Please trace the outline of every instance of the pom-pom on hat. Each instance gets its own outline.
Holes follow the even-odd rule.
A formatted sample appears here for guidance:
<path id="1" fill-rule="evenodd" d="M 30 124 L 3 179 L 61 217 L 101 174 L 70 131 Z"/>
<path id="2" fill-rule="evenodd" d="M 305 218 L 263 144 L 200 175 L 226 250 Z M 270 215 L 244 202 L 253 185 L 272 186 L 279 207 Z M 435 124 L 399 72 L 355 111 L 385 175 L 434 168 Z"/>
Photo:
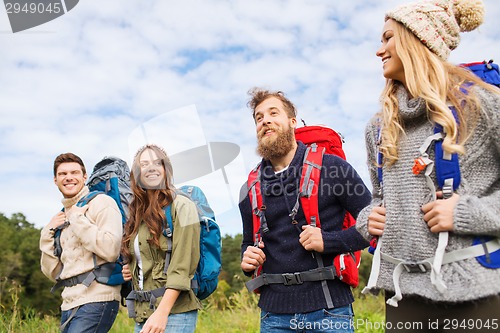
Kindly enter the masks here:
<path id="1" fill-rule="evenodd" d="M 458 45 L 460 41 L 459 33 L 473 30 L 483 23 L 484 15 L 484 6 L 482 0 L 440 0 L 428 1 L 429 0 L 402 5 L 386 13 L 385 19 L 393 19 L 401 23 L 409 29 L 414 34 L 433 52 L 445 61 L 448 58 L 450 51 L 455 49 Z"/>

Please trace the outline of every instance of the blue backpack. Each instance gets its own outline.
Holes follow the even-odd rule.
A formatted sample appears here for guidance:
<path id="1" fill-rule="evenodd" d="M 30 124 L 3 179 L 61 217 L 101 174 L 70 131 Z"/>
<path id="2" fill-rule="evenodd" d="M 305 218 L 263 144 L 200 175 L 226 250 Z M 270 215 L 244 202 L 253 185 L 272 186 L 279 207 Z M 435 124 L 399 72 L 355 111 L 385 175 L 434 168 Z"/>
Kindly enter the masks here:
<path id="1" fill-rule="evenodd" d="M 197 209 L 200 222 L 200 259 L 194 277 L 191 282 L 191 286 L 197 297 L 201 300 L 206 298 L 216 290 L 218 282 L 218 278 L 221 268 L 221 252 L 222 246 L 220 229 L 215 220 L 215 215 L 201 189 L 195 186 L 183 186 L 178 189 L 177 193 L 187 197 L 196 204 Z M 173 226 L 171 204 L 164 208 L 167 222 L 164 229 L 163 234 L 167 237 L 168 247 L 164 272 L 166 273 L 170 260 L 170 255 L 172 248 L 172 237 L 174 228 Z"/>
<path id="2" fill-rule="evenodd" d="M 439 188 L 443 189 L 443 192 L 447 192 L 450 194 L 458 188 L 460 184 L 461 178 L 458 154 L 454 153 L 446 159 L 442 146 L 442 140 L 436 140 L 434 144 L 435 154 L 435 167 L 436 177 Z M 500 73 L 498 64 L 493 63 L 493 60 L 487 61 L 462 64 L 460 66 L 468 69 L 484 81 L 497 87 L 500 87 Z M 500 268 L 500 250 L 489 253 L 486 244 L 488 242 L 495 239 L 494 237 L 484 236 L 479 236 L 474 238 L 472 245 L 482 244 L 485 254 L 476 257 L 477 261 L 486 268 Z M 379 168 L 378 169 L 378 180 L 382 185 L 382 168 L 381 166 L 383 157 L 380 151 L 378 157 Z M 369 252 L 373 254 L 377 244 L 377 238 L 373 238 L 370 244 Z M 417 160 L 414 173 L 417 173 L 425 168 L 425 165 L 418 165 Z M 434 133 L 441 133 L 443 128 L 439 125 L 435 125 Z M 456 112 L 452 106 L 450 108 L 456 119 Z"/>
<path id="3" fill-rule="evenodd" d="M 500 78 L 499 65 L 493 62 L 493 60 L 489 60 L 487 63 L 486 61 L 480 62 L 467 63 L 459 65 L 468 69 L 485 82 L 500 87 Z"/>
<path id="4" fill-rule="evenodd" d="M 435 141 L 435 164 L 436 176 L 438 184 L 441 188 L 445 187 L 448 180 L 453 179 L 452 191 L 455 191 L 459 186 L 461 178 L 458 156 L 456 153 L 452 154 L 451 159 L 447 159 L 442 148 L 442 141 Z M 484 61 L 480 62 L 461 64 L 461 66 L 468 69 L 485 82 L 500 88 L 500 77 L 499 66 L 491 60 L 488 62 Z M 476 258 L 479 263 L 485 267 L 490 268 L 500 268 L 500 250 L 489 253 L 485 244 L 489 241 L 494 239 L 494 237 L 479 236 L 474 238 L 473 245 L 483 244 L 485 254 Z M 435 132 L 442 132 L 441 126 L 436 125 Z M 452 108 L 451 109 L 455 116 L 456 111 Z"/>
<path id="5" fill-rule="evenodd" d="M 130 172 L 127 163 L 121 159 L 116 157 L 105 157 L 95 165 L 87 183 L 90 193 L 80 199 L 76 205 L 81 207 L 87 204 L 99 194 L 104 194 L 110 196 L 117 204 L 122 216 L 122 223 L 126 224 L 128 213 L 128 207 L 132 199 L 132 192 L 130 188 Z M 122 285 L 121 293 L 124 298 L 131 289 L 131 283 L 124 281 L 122 273 L 123 259 L 121 255 L 115 262 L 98 265 L 96 254 L 93 255 L 94 265 L 94 270 L 63 280 L 58 280 L 52 289 L 52 291 L 64 286 L 73 286 L 81 283 L 87 286 L 94 280 L 100 283 L 111 285 Z M 68 225 L 66 223 L 56 229 L 54 236 L 54 255 L 60 257 L 63 250 L 60 244 L 60 237 L 62 230 Z"/>

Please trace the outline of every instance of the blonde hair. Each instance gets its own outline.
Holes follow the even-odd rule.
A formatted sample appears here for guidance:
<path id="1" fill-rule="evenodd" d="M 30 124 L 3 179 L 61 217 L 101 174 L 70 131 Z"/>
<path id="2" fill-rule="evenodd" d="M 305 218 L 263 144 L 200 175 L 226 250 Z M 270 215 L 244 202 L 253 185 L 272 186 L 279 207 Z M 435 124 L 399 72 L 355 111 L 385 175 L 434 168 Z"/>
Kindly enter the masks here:
<path id="1" fill-rule="evenodd" d="M 479 85 L 489 90 L 499 91 L 494 87 L 486 83 L 467 70 L 441 59 L 424 45 L 414 34 L 398 22 L 394 20 L 394 33 L 396 51 L 403 65 L 405 74 L 406 88 L 411 96 L 422 98 L 425 102 L 428 117 L 433 123 L 441 125 L 446 135 L 443 141 L 443 149 L 449 153 L 465 153 L 463 145 L 472 132 L 478 119 L 481 105 L 479 100 L 470 87 L 470 83 Z M 398 143 L 401 135 L 404 135 L 404 128 L 398 112 L 399 106 L 396 94 L 399 82 L 387 78 L 385 87 L 381 95 L 382 110 L 378 117 L 382 120 L 381 139 L 379 148 L 384 157 L 384 163 L 392 166 L 398 159 Z M 457 121 L 450 111 L 447 102 L 454 106 L 457 112 Z"/>

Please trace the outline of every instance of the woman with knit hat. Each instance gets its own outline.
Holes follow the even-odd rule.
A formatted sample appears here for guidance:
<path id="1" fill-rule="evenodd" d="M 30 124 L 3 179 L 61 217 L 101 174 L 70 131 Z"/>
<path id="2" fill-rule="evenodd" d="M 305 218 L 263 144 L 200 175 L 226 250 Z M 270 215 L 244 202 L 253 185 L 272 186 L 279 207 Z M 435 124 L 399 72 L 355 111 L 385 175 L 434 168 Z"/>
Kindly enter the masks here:
<path id="1" fill-rule="evenodd" d="M 382 44 L 375 54 L 382 59 L 386 84 L 381 96 L 382 109 L 369 123 L 365 132 L 369 168 L 374 189 L 372 202 L 358 215 L 357 228 L 366 239 L 378 238 L 370 277 L 366 291 L 385 290 L 388 305 L 386 310 L 387 332 L 434 331 L 444 329 L 467 332 L 497 330 L 500 323 L 500 269 L 487 268 L 478 262 L 476 256 L 493 254 L 500 249 L 500 138 L 500 90 L 482 81 L 470 72 L 447 61 L 450 51 L 458 46 L 460 38 L 459 33 L 477 28 L 483 22 L 484 10 L 481 0 L 433 0 L 402 5 L 386 13 L 382 35 Z M 462 180 L 446 178 L 443 184 L 438 181 L 434 167 L 436 155 L 448 160 L 457 158 Z M 471 250 L 473 239 L 479 235 L 492 236 L 492 240 Z M 438 147 L 442 147 L 443 154 L 438 154 Z"/>

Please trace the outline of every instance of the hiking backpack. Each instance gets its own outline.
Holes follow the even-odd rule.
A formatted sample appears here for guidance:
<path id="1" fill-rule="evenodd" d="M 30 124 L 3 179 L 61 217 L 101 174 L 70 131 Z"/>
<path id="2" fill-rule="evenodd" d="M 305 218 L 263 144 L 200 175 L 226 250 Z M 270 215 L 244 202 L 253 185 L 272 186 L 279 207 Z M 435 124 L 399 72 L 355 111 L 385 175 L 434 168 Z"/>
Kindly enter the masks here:
<path id="1" fill-rule="evenodd" d="M 217 287 L 219 274 L 221 269 L 221 254 L 222 244 L 220 230 L 215 220 L 215 215 L 201 189 L 195 186 L 182 186 L 176 192 L 176 194 L 185 196 L 195 203 L 198 213 L 200 224 L 200 259 L 195 273 L 191 283 L 191 287 L 198 299 L 203 300 L 213 293 Z M 143 291 L 137 291 L 133 290 L 126 296 L 126 301 L 129 318 L 136 318 L 135 301 L 144 302 L 149 302 L 151 310 L 155 307 L 156 300 L 164 295 L 166 287 L 161 287 L 153 290 Z M 167 242 L 167 248 L 163 273 L 166 274 L 169 266 L 172 252 L 174 225 L 172 217 L 172 208 L 173 202 L 164 208 L 166 219 L 163 230 L 163 234 L 166 238 Z"/>
<path id="2" fill-rule="evenodd" d="M 104 157 L 101 161 L 96 164 L 91 174 L 87 183 L 90 191 L 98 191 L 103 192 L 114 199 L 118 206 L 122 215 L 122 223 L 125 224 L 128 216 L 128 206 L 129 206 L 133 196 L 130 186 L 130 171 L 126 162 L 120 158 L 114 157 Z"/>
<path id="3" fill-rule="evenodd" d="M 215 220 L 215 214 L 209 205 L 206 197 L 202 190 L 195 186 L 187 185 L 179 188 L 177 194 L 185 196 L 194 202 L 197 208 L 200 225 L 200 259 L 194 276 L 191 282 L 191 286 L 196 296 L 201 300 L 205 299 L 216 290 L 218 282 L 218 278 L 221 268 L 221 257 L 222 243 L 220 230 Z M 172 239 L 174 228 L 172 217 L 172 203 L 164 209 L 167 222 L 163 232 L 167 239 L 168 248 L 164 271 L 165 275 L 169 265 L 172 248 Z"/>
<path id="4" fill-rule="evenodd" d="M 80 199 L 76 205 L 81 207 L 87 204 L 99 194 L 104 194 L 110 196 L 116 203 L 122 215 L 122 226 L 126 223 L 128 214 L 128 207 L 132 199 L 132 192 L 130 188 L 130 172 L 127 163 L 121 159 L 116 157 L 104 157 L 101 161 L 96 164 L 87 182 L 90 192 L 85 196 Z M 114 262 L 98 265 L 96 254 L 93 255 L 94 265 L 94 270 L 63 280 L 58 280 L 52 289 L 53 291 L 63 286 L 72 286 L 82 283 L 88 287 L 93 280 L 108 285 L 122 285 L 121 293 L 124 298 L 131 289 L 131 283 L 124 281 L 122 273 L 123 259 L 120 254 L 118 259 Z M 60 243 L 60 237 L 62 230 L 68 225 L 66 223 L 56 229 L 54 236 L 54 254 L 60 257 L 62 250 Z"/>
<path id="5" fill-rule="evenodd" d="M 460 66 L 468 69 L 485 82 L 486 82 L 500 88 L 500 76 L 499 65 L 493 62 L 493 60 L 489 60 L 489 61 L 466 63 L 460 65 Z"/>
<path id="6" fill-rule="evenodd" d="M 337 132 L 330 128 L 322 126 L 304 126 L 295 130 L 295 139 L 305 144 L 307 148 L 304 158 L 297 202 L 290 215 L 293 221 L 300 205 L 304 213 L 307 224 L 321 228 L 321 223 L 319 218 L 318 203 L 318 190 L 320 183 L 320 177 L 324 153 L 332 154 L 340 157 L 345 160 L 345 154 L 342 148 L 343 139 Z M 329 292 L 325 288 L 327 279 L 337 278 L 355 288 L 359 283 L 358 269 L 361 257 L 361 250 L 353 253 L 344 253 L 336 256 L 333 262 L 334 272 L 324 271 L 329 267 L 323 267 L 322 260 L 318 262 L 319 270 L 326 279 L 322 279 L 324 293 L 328 304 Z M 258 246 L 263 234 L 269 230 L 267 224 L 261 191 L 260 178 L 260 164 L 250 172 L 247 183 L 249 191 L 248 193 L 252 208 L 254 246 Z M 262 265 L 255 271 L 253 279 L 246 283 L 247 288 L 252 291 L 259 292 L 259 287 L 272 281 L 274 274 L 266 274 L 265 281 L 261 277 Z M 343 230 L 355 225 L 355 220 L 350 213 L 346 212 L 342 226 Z M 304 281 L 304 273 L 290 273 L 303 275 L 299 279 Z M 309 281 L 318 281 L 313 273 L 310 278 L 314 280 Z M 278 274 L 277 283 L 279 283 L 282 274 Z M 319 254 L 316 258 L 322 258 Z M 291 285 L 293 281 L 288 281 Z"/>
<path id="7" fill-rule="evenodd" d="M 448 232 L 439 232 L 439 238 L 438 249 L 435 256 L 423 261 L 420 265 L 413 264 L 413 268 L 402 260 L 390 257 L 377 251 L 380 247 L 380 241 L 378 237 L 373 237 L 370 243 L 369 252 L 374 254 L 372 270 L 367 286 L 363 293 L 368 292 L 375 287 L 378 276 L 381 257 L 396 264 L 403 264 L 405 269 L 410 272 L 414 269 L 423 272 L 431 268 L 431 278 L 439 291 L 444 291 L 446 287 L 439 277 L 440 268 L 442 264 L 475 257 L 478 262 L 484 267 L 492 269 L 500 268 L 500 241 L 497 237 L 483 236 L 475 237 L 470 247 L 445 253 L 444 251 L 448 241 Z M 459 187 L 461 179 L 459 160 L 457 153 L 449 154 L 442 149 L 442 142 L 445 135 L 441 126 L 436 124 L 434 130 L 434 135 L 428 138 L 419 149 L 420 155 L 415 161 L 412 171 L 416 176 L 424 171 L 427 178 L 430 174 L 434 165 L 437 184 L 442 190 L 444 199 L 451 197 L 454 191 Z M 460 66 L 469 70 L 485 82 L 500 88 L 500 77 L 499 66 L 491 61 L 487 61 L 460 64 Z M 378 168 L 378 179 L 381 189 L 383 186 L 383 175 L 382 170 L 383 154 L 379 151 L 377 156 Z M 397 306 L 397 302 L 402 298 L 399 286 L 395 286 L 396 295 L 386 302 L 390 305 Z M 434 144 L 434 162 L 428 158 L 427 150 Z M 457 120 L 455 107 L 450 106 L 452 113 Z M 378 133 L 380 143 L 381 130 L 379 126 Z M 428 178 L 428 184 L 433 182 Z"/>

